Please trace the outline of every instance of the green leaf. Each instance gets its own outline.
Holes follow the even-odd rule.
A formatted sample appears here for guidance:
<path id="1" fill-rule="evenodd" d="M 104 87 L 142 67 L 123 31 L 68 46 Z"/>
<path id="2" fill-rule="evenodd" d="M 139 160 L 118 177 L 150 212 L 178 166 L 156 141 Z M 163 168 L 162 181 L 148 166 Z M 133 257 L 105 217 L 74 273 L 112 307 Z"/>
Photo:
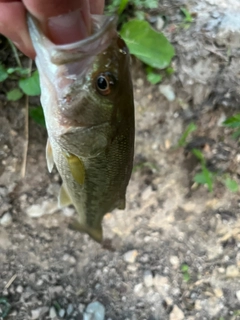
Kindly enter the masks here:
<path id="1" fill-rule="evenodd" d="M 190 274 L 188 273 L 183 273 L 183 279 L 186 283 L 187 282 L 190 280 Z"/>
<path id="2" fill-rule="evenodd" d="M 206 183 L 208 187 L 209 192 L 212 192 L 213 190 L 213 177 L 210 171 L 204 166 L 202 166 L 202 170 L 206 180 Z"/>
<path id="3" fill-rule="evenodd" d="M 175 51 L 173 47 L 162 33 L 159 33 L 152 29 L 148 22 L 139 20 L 132 20 L 124 24 L 120 32 L 121 36 L 125 41 L 130 51 L 130 53 L 134 55 L 142 61 L 152 67 L 162 69 L 167 67 L 170 63 L 175 53 Z"/>
<path id="4" fill-rule="evenodd" d="M 205 163 L 205 159 L 204 156 L 200 150 L 196 149 L 193 149 L 191 150 L 192 152 L 198 160 L 200 160 L 201 163 Z"/>
<path id="5" fill-rule="evenodd" d="M 226 178 L 224 181 L 225 184 L 228 189 L 232 192 L 237 192 L 239 189 L 239 187 L 236 181 L 229 178 Z"/>
<path id="6" fill-rule="evenodd" d="M 184 272 L 188 272 L 189 268 L 190 267 L 186 264 L 182 264 L 181 267 L 181 271 Z"/>
<path id="7" fill-rule="evenodd" d="M 174 73 L 174 69 L 172 67 L 168 67 L 167 69 L 166 67 L 166 71 L 167 75 L 172 75 Z"/>
<path id="8" fill-rule="evenodd" d="M 193 20 L 193 18 L 191 14 L 186 8 L 182 7 L 180 9 L 184 15 L 185 16 L 184 21 L 185 22 L 191 23 Z"/>
<path id="9" fill-rule="evenodd" d="M 178 142 L 178 146 L 184 146 L 186 145 L 186 141 L 190 133 L 194 132 L 197 128 L 197 127 L 194 123 L 190 123 L 187 127 L 186 129 L 180 138 Z"/>
<path id="10" fill-rule="evenodd" d="M 8 74 L 5 68 L 1 63 L 0 66 L 0 82 L 2 82 L 8 78 Z"/>
<path id="11" fill-rule="evenodd" d="M 211 193 L 213 189 L 213 175 L 203 164 L 202 166 L 202 172 L 198 174 L 195 175 L 194 178 L 193 178 L 196 183 L 205 185 L 205 183 L 208 187 L 208 189 Z"/>
<path id="12" fill-rule="evenodd" d="M 45 120 L 43 110 L 41 106 L 36 106 L 38 107 L 30 107 L 29 110 L 29 114 L 30 116 L 35 122 L 44 127 L 46 126 L 45 124 Z"/>
<path id="13" fill-rule="evenodd" d="M 240 129 L 236 130 L 232 135 L 233 139 L 235 139 L 239 138 L 240 134 Z"/>
<path id="14" fill-rule="evenodd" d="M 18 73 L 21 77 L 22 76 L 28 75 L 30 70 L 26 68 L 16 67 L 14 68 L 8 68 L 7 71 L 8 74 Z"/>
<path id="15" fill-rule="evenodd" d="M 118 10 L 118 15 L 119 15 L 123 12 L 126 7 L 128 3 L 128 0 L 121 0 L 120 3 Z"/>
<path id="16" fill-rule="evenodd" d="M 162 76 L 158 73 L 154 72 L 152 67 L 148 66 L 146 69 L 147 74 L 147 78 L 148 80 L 151 84 L 155 84 L 159 83 L 162 79 Z"/>
<path id="17" fill-rule="evenodd" d="M 23 91 L 26 94 L 30 96 L 33 96 L 40 95 L 41 91 L 40 90 L 39 75 L 37 69 L 30 77 L 21 79 L 19 81 L 19 86 Z"/>
<path id="18" fill-rule="evenodd" d="M 240 114 L 238 114 L 234 115 L 235 116 L 229 118 L 223 122 L 223 126 L 224 125 L 228 127 L 235 128 L 240 127 Z"/>
<path id="19" fill-rule="evenodd" d="M 8 92 L 7 93 L 7 100 L 12 101 L 16 101 L 22 98 L 23 94 L 23 92 L 18 88 L 16 88 Z"/>
<path id="20" fill-rule="evenodd" d="M 145 15 L 144 11 L 138 10 L 136 11 L 135 12 L 135 16 L 137 20 L 145 20 Z"/>

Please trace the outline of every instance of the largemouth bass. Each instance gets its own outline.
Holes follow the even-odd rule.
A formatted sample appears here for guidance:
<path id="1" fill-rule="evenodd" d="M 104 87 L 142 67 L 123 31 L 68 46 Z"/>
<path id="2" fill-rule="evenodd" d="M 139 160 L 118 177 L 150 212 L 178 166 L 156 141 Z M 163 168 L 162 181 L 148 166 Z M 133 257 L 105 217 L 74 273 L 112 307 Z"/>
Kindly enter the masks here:
<path id="1" fill-rule="evenodd" d="M 65 45 L 55 45 L 44 35 L 36 20 L 29 15 L 28 22 L 31 37 L 36 53 L 36 63 L 39 71 L 41 90 L 41 101 L 44 112 L 48 136 L 46 151 L 48 169 L 51 173 L 55 163 L 63 182 L 58 200 L 61 207 L 73 204 L 78 214 L 74 225 L 77 230 L 87 233 L 98 242 L 103 241 L 102 220 L 104 215 L 116 208 L 125 209 L 125 196 L 132 169 L 134 146 L 134 113 L 133 92 L 129 64 L 130 57 L 125 43 L 118 35 L 116 29 L 116 19 L 111 17 L 92 15 L 92 35 L 81 41 Z"/>

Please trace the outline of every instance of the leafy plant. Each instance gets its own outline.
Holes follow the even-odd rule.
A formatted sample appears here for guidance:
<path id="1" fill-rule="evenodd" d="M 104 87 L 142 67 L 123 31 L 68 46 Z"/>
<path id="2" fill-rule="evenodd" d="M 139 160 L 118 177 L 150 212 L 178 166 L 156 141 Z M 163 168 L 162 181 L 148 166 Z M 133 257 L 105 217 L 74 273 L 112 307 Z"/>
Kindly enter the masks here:
<path id="1" fill-rule="evenodd" d="M 193 20 L 193 18 L 191 14 L 186 8 L 182 7 L 180 8 L 182 13 L 183 13 L 184 17 L 184 22 L 187 23 L 191 23 Z"/>
<path id="2" fill-rule="evenodd" d="M 194 123 L 190 123 L 187 127 L 186 129 L 180 138 L 178 142 L 178 146 L 182 147 L 186 145 L 188 136 L 197 129 L 197 127 Z"/>
<path id="3" fill-rule="evenodd" d="M 233 138 L 237 139 L 240 135 L 240 114 L 237 114 L 233 116 L 228 118 L 227 120 L 223 122 L 223 125 L 230 128 L 234 129 Z"/>
<path id="4" fill-rule="evenodd" d="M 183 276 L 183 280 L 186 282 L 188 282 L 190 279 L 189 267 L 188 265 L 184 263 L 184 264 L 181 265 L 181 271 Z"/>
<path id="5" fill-rule="evenodd" d="M 118 13 L 119 19 L 120 34 L 128 46 L 131 54 L 136 56 L 140 60 L 147 65 L 146 71 L 147 73 L 147 80 L 152 84 L 156 84 L 162 81 L 162 76 L 157 69 L 163 69 L 168 68 L 175 53 L 173 46 L 172 46 L 164 35 L 154 30 L 147 21 L 145 21 L 146 16 L 145 11 L 149 9 L 153 9 L 158 7 L 158 0 L 113 0 L 107 7 L 106 12 L 110 14 Z M 171 75 L 174 70 L 170 67 L 166 72 L 167 75 Z M 128 14 L 127 8 L 130 8 L 129 15 Z M 129 20 L 130 16 L 132 20 Z"/>
<path id="6" fill-rule="evenodd" d="M 206 162 L 204 156 L 200 150 L 196 149 L 192 149 L 192 152 L 200 162 L 201 164 L 201 172 L 195 175 L 193 180 L 199 184 L 207 185 L 208 187 L 208 189 L 211 193 L 213 190 L 213 186 L 214 174 L 210 171 L 208 170 L 206 166 Z"/>
<path id="7" fill-rule="evenodd" d="M 154 68 L 162 69 L 168 67 L 175 53 L 174 49 L 167 39 L 163 34 L 159 33 L 152 29 L 148 22 L 139 20 L 132 20 L 123 25 L 120 34 L 128 46 L 131 54 L 135 55 L 138 59 L 142 61 L 148 65 Z"/>

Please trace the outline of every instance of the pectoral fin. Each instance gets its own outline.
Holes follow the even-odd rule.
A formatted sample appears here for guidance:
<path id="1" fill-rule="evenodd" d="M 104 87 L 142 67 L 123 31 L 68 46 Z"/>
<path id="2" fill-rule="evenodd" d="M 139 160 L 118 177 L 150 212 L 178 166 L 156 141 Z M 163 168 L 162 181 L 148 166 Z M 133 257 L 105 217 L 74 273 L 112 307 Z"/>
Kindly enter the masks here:
<path id="1" fill-rule="evenodd" d="M 73 203 L 72 202 L 63 184 L 60 189 L 60 191 L 58 199 L 58 207 L 61 208 L 69 205 Z"/>
<path id="2" fill-rule="evenodd" d="M 52 172 L 52 170 L 54 166 L 54 162 L 52 150 L 49 140 L 48 138 L 46 146 L 46 156 L 48 171 L 51 172 Z"/>
<path id="3" fill-rule="evenodd" d="M 70 229 L 78 231 L 82 233 L 87 233 L 90 237 L 96 241 L 96 242 L 101 243 L 103 239 L 103 232 L 101 224 L 100 226 L 96 228 L 87 226 L 80 223 L 76 220 L 74 220 L 69 226 Z"/>
<path id="4" fill-rule="evenodd" d="M 69 168 L 74 179 L 77 182 L 81 185 L 84 184 L 85 176 L 85 170 L 84 165 L 81 159 L 74 155 L 69 153 L 65 154 L 65 155 L 68 162 Z"/>

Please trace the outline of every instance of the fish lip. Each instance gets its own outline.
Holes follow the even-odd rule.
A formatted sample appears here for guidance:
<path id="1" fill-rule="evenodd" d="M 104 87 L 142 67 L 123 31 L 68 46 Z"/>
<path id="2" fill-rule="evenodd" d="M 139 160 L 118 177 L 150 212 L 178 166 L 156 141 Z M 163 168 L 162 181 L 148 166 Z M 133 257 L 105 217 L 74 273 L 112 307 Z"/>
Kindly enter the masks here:
<path id="1" fill-rule="evenodd" d="M 85 58 L 92 55 L 95 55 L 104 50 L 108 45 L 111 40 L 113 35 L 116 34 L 117 16 L 104 16 L 104 22 L 100 26 L 100 15 L 92 15 L 92 20 L 93 26 L 97 30 L 90 36 L 86 38 L 79 41 L 68 44 L 57 45 L 50 41 L 42 32 L 39 24 L 35 17 L 34 17 L 28 12 L 27 17 L 28 26 L 30 31 L 30 34 L 35 36 L 34 41 L 40 42 L 44 42 L 50 48 L 49 50 L 51 62 L 57 65 L 61 65 L 69 62 L 69 60 L 72 62 Z"/>

